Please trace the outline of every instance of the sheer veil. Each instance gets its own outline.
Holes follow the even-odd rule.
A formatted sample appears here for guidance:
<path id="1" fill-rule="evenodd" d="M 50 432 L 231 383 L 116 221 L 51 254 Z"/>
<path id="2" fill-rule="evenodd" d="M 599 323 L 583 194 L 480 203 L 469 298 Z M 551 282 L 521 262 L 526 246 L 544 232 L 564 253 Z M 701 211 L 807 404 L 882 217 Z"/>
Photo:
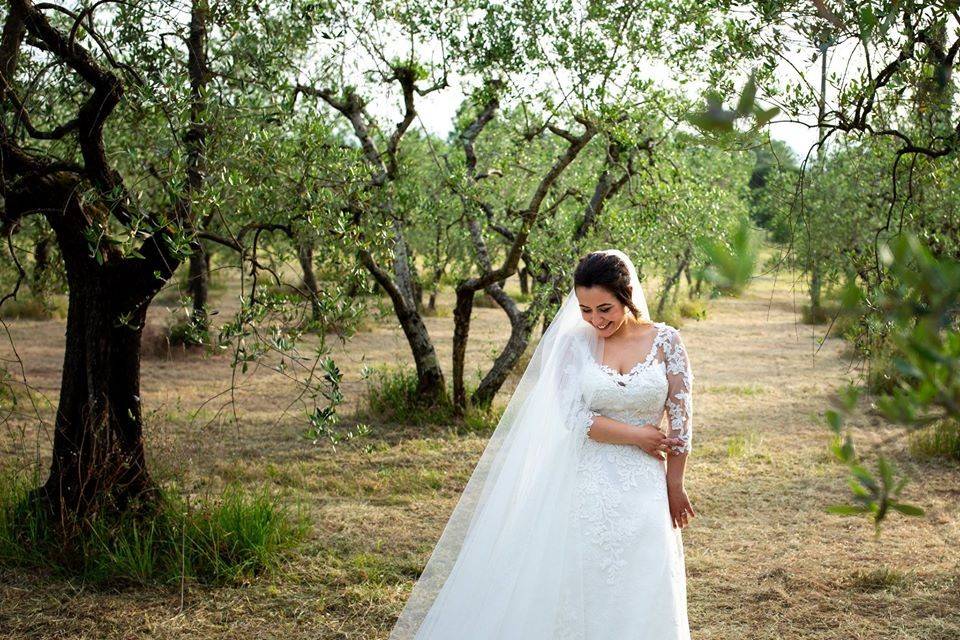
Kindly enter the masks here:
<path id="1" fill-rule="evenodd" d="M 580 570 L 581 535 L 577 518 L 571 517 L 579 449 L 586 435 L 577 427 L 591 398 L 583 398 L 578 382 L 580 374 L 602 353 L 602 341 L 593 327 L 582 319 L 573 286 L 535 348 L 534 353 L 390 635 L 389 640 L 473 638 L 554 638 L 556 625 L 565 609 L 582 605 L 580 594 L 569 591 L 572 581 L 562 577 Z M 630 272 L 633 301 L 643 319 L 651 319 L 634 264 L 621 250 L 605 250 L 622 258 Z"/>

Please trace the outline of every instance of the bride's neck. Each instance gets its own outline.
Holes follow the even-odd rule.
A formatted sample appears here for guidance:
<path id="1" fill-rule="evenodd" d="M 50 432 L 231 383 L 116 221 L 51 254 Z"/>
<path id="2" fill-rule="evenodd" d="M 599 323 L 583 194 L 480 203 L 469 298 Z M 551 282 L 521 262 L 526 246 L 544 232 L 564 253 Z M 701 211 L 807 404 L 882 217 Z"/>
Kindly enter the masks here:
<path id="1" fill-rule="evenodd" d="M 607 340 L 614 339 L 619 339 L 631 336 L 636 332 L 640 325 L 640 322 L 632 316 L 627 316 L 625 320 L 621 325 L 616 332 L 612 334 Z"/>

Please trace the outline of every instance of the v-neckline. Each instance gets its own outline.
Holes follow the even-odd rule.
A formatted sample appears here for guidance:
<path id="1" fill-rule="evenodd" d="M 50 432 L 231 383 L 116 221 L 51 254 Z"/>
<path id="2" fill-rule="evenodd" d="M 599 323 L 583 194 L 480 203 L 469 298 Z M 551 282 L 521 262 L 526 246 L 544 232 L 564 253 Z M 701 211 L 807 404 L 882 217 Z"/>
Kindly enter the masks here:
<path id="1" fill-rule="evenodd" d="M 636 371 L 647 366 L 656 353 L 662 325 L 661 323 L 654 323 L 656 328 L 651 346 L 645 358 L 637 362 L 626 372 L 622 373 L 616 369 L 607 365 L 602 362 L 605 353 L 601 353 L 600 361 L 595 361 L 601 369 L 615 376 L 623 378 L 631 376 Z"/>

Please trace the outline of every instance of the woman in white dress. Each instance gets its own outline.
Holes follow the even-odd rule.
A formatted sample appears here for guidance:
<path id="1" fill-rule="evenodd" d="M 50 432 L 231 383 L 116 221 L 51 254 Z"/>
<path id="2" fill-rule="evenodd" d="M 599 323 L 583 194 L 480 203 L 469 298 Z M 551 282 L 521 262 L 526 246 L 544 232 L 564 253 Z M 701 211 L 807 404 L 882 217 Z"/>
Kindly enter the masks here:
<path id="1" fill-rule="evenodd" d="M 390 635 L 390 640 L 554 640 L 689 640 L 682 530 L 694 514 L 682 482 L 692 434 L 692 368 L 678 330 L 664 323 L 652 323 L 634 265 L 622 251 L 609 250 L 586 255 L 576 267 L 573 287 L 541 339 L 503 415 Z M 666 414 L 666 434 L 659 427 Z"/>

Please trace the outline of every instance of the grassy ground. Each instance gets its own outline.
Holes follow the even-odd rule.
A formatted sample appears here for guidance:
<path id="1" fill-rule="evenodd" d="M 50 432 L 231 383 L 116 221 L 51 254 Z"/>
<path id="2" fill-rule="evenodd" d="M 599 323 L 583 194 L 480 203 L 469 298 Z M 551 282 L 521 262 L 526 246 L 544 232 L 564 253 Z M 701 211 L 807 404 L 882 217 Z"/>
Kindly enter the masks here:
<path id="1" fill-rule="evenodd" d="M 817 350 L 824 328 L 797 324 L 803 297 L 784 277 L 760 276 L 742 298 L 712 300 L 706 321 L 689 321 L 681 328 L 695 371 L 695 450 L 687 466 L 687 488 L 699 515 L 684 532 L 692 633 L 697 640 L 752 638 L 956 640 L 960 635 L 960 473 L 957 464 L 896 460 L 914 476 L 904 499 L 928 509 L 923 520 L 893 516 L 877 541 L 867 520 L 826 515 L 824 506 L 846 498 L 843 469 L 832 463 L 826 451 L 828 432 L 821 417 L 832 393 L 853 370 L 840 342 L 830 338 Z M 234 405 L 220 410 L 231 378 L 226 357 L 183 356 L 174 360 L 144 361 L 143 390 L 153 468 L 160 477 L 175 478 L 190 493 L 216 492 L 230 481 L 275 487 L 305 507 L 315 525 L 308 541 L 279 574 L 244 587 L 212 589 L 200 587 L 98 590 L 41 574 L 0 570 L 0 638 L 330 638 L 384 639 L 482 451 L 485 439 L 434 434 L 397 438 L 389 425 L 375 425 L 372 439 L 333 449 L 303 440 L 304 419 L 291 385 L 280 375 L 262 368 L 239 380 Z M 22 402 L 20 415 L 0 428 L 0 459 L 22 461 L 48 450 L 50 421 L 59 383 L 64 327 L 62 320 L 8 323 L 37 406 Z M 362 364 L 409 360 L 403 335 L 388 318 L 337 351 L 349 402 L 356 402 L 365 387 L 359 375 Z M 472 371 L 486 362 L 507 327 L 499 311 L 478 307 L 467 368 Z M 866 404 L 854 420 L 860 452 L 900 434 L 871 416 Z M 448 368 L 452 320 L 441 315 L 426 320 Z M 159 305 L 150 320 L 161 321 L 164 310 Z M 2 357 L 14 355 L 7 344 Z"/>

